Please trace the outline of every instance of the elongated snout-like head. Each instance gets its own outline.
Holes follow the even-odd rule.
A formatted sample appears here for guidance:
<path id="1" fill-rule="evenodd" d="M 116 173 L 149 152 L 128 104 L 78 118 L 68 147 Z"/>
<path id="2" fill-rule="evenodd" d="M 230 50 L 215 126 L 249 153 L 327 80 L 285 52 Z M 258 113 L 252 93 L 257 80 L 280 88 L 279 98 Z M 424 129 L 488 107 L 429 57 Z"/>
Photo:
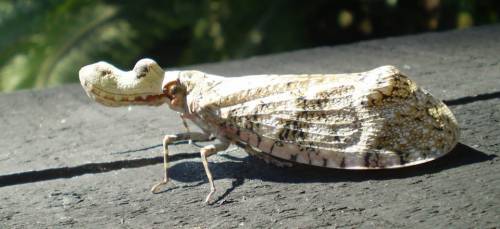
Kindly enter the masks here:
<path id="1" fill-rule="evenodd" d="M 82 67 L 79 72 L 79 78 L 82 85 L 89 97 L 104 105 L 111 106 L 142 105 L 160 105 L 168 101 L 167 97 L 163 92 L 162 84 L 164 77 L 164 70 L 154 61 L 150 59 L 142 59 L 136 63 L 135 67 L 130 71 L 123 71 L 106 62 L 100 62 Z"/>

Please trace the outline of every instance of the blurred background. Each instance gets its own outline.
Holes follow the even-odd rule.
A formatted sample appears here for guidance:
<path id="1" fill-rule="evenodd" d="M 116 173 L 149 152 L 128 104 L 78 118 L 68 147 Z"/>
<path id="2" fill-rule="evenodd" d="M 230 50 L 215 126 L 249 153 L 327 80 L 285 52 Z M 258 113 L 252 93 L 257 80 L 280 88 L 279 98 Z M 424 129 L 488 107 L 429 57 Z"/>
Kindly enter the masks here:
<path id="1" fill-rule="evenodd" d="M 129 69 L 142 57 L 154 58 L 163 68 L 235 59 L 252 56 L 320 46 L 341 44 L 376 38 L 464 28 L 499 22 L 500 1 L 488 0 L 350 0 L 335 1 L 327 0 L 303 1 L 271 0 L 264 1 L 236 0 L 199 0 L 195 1 L 177 0 L 160 1 L 106 0 L 22 0 L 16 1 L 0 0 L 0 91 L 11 91 L 26 88 L 43 88 L 78 81 L 77 73 L 80 67 L 103 59 L 121 68 Z"/>

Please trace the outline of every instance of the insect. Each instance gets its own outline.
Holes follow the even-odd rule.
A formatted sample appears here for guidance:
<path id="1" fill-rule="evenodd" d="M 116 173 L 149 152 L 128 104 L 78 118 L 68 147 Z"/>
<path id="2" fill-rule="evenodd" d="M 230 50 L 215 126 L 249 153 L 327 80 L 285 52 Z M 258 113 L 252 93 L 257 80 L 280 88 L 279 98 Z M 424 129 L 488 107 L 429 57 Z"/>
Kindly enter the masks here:
<path id="1" fill-rule="evenodd" d="M 208 157 L 226 149 L 232 144 L 242 147 L 247 153 L 279 166 L 290 166 L 296 163 L 324 167 L 346 169 L 386 169 L 404 167 L 431 161 L 451 151 L 460 136 L 456 119 L 448 107 L 392 66 L 384 66 L 365 72 L 349 74 L 258 75 L 226 78 L 197 71 L 165 71 L 152 59 L 141 59 L 132 70 L 125 72 L 105 62 L 100 62 L 83 67 L 79 72 L 81 84 L 89 96 L 96 101 L 108 106 L 149 105 L 161 105 L 166 103 L 172 109 L 179 112 L 187 132 L 173 135 L 166 135 L 163 140 L 164 166 L 164 180 L 151 188 L 153 193 L 157 193 L 168 181 L 168 146 L 176 141 L 186 140 L 199 141 L 208 141 L 214 138 L 219 142 L 200 148 L 200 155 L 211 189 L 204 202 L 209 202 L 216 189 L 207 161 Z M 190 132 L 185 120 L 191 120 L 204 132 Z"/>

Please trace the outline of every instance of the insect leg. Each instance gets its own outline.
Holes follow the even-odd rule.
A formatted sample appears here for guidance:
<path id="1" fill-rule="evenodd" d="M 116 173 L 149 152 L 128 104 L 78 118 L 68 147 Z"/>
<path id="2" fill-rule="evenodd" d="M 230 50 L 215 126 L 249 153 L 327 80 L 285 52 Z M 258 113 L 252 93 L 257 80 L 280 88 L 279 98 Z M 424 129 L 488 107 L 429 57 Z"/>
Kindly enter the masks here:
<path id="1" fill-rule="evenodd" d="M 188 125 L 185 117 L 183 117 L 185 116 L 181 114 L 180 116 L 182 121 L 182 123 L 186 130 L 186 133 L 191 133 L 191 132 Z M 189 140 L 189 144 L 192 144 L 193 143 L 192 140 L 193 139 L 187 139 Z"/>
<path id="2" fill-rule="evenodd" d="M 207 157 L 208 157 L 219 152 L 224 150 L 228 148 L 230 144 L 229 142 L 221 142 L 219 143 L 210 145 L 203 147 L 200 151 L 202 162 L 210 185 L 210 192 L 207 196 L 204 203 L 208 203 L 211 197 L 215 192 L 216 190 L 214 184 L 212 175 L 209 169 L 208 164 Z"/>
<path id="3" fill-rule="evenodd" d="M 210 136 L 204 133 L 194 132 L 190 132 L 186 133 L 182 133 L 174 135 L 165 135 L 164 139 L 163 140 L 163 145 L 164 167 L 164 179 L 160 182 L 152 187 L 151 190 L 152 193 L 158 193 L 160 187 L 168 183 L 168 146 L 173 143 L 177 141 L 189 140 L 202 141 L 208 141 L 210 140 Z"/>

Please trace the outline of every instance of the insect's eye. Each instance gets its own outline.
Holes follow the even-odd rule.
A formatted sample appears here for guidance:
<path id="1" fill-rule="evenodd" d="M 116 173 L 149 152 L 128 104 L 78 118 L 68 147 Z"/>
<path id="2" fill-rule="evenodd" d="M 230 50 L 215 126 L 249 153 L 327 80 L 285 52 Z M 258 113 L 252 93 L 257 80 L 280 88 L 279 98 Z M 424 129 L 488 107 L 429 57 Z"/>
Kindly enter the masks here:
<path id="1" fill-rule="evenodd" d="M 176 94 L 180 92 L 181 88 L 179 86 L 172 83 L 169 83 L 163 87 L 162 91 L 168 98 L 172 99 Z"/>
<path id="2" fill-rule="evenodd" d="M 173 95 L 178 93 L 179 91 L 179 86 L 175 85 L 174 84 L 171 88 L 170 86 L 170 90 L 169 93 Z"/>

